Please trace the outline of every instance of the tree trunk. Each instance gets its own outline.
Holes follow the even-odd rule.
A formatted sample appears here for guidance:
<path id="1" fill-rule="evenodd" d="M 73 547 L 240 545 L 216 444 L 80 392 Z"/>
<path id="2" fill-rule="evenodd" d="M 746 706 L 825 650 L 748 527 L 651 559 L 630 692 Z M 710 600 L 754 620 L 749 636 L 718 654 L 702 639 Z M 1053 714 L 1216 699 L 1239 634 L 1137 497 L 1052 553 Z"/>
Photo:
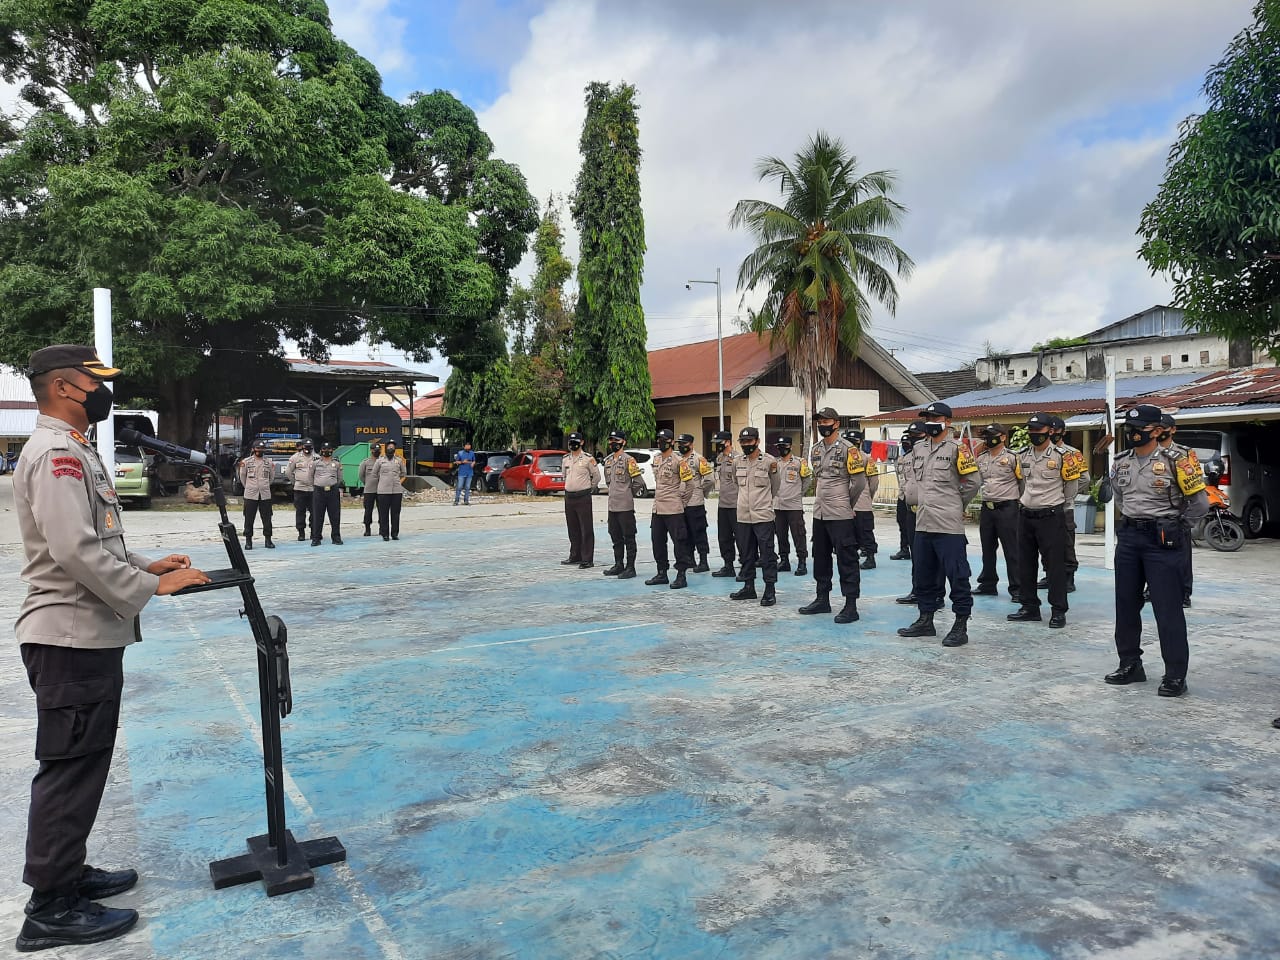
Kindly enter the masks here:
<path id="1" fill-rule="evenodd" d="M 197 414 L 194 396 L 194 382 L 192 378 L 183 378 L 161 384 L 159 388 L 159 423 L 158 434 L 163 438 L 199 450 L 204 450 L 204 437 L 198 435 L 196 422 Z"/>

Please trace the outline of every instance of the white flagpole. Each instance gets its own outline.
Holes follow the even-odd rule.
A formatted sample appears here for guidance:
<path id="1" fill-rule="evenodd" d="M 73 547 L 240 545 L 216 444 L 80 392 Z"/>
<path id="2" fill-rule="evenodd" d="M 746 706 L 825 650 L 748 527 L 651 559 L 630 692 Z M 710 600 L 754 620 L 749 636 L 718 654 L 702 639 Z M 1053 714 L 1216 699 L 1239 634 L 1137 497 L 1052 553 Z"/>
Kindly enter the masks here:
<path id="1" fill-rule="evenodd" d="M 104 288 L 93 288 L 95 344 L 99 359 L 108 367 L 113 367 L 111 313 L 111 290 Z M 96 442 L 99 455 L 108 476 L 114 484 L 115 467 L 114 452 L 115 442 L 113 417 L 109 415 L 106 419 L 96 425 Z"/>

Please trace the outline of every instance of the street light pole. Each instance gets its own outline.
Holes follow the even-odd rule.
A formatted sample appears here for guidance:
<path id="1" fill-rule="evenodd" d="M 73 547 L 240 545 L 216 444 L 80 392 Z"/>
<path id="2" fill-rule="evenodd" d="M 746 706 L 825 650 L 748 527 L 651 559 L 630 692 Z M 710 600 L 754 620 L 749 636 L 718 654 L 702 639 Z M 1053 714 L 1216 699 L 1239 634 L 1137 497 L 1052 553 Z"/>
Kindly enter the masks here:
<path id="1" fill-rule="evenodd" d="M 717 351 L 718 373 L 718 402 L 719 428 L 722 432 L 725 428 L 724 401 L 723 343 L 722 327 L 721 280 L 721 269 L 716 267 L 716 280 L 691 280 L 686 282 L 686 289 L 691 289 L 691 284 L 714 284 L 716 288 L 717 306 Z"/>

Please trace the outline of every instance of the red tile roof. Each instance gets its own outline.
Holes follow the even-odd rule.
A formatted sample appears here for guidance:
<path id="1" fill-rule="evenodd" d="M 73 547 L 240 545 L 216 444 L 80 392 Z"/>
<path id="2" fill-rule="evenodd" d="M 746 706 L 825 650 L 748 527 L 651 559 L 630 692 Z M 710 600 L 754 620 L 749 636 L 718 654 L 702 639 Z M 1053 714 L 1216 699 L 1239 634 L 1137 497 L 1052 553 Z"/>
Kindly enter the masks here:
<path id="1" fill-rule="evenodd" d="M 648 356 L 652 385 L 652 397 L 655 401 L 690 396 L 715 395 L 717 391 L 717 356 L 716 339 L 650 351 Z M 751 332 L 723 337 L 724 388 L 732 395 L 739 386 L 762 375 L 782 352 L 769 350 L 768 337 L 762 338 Z"/>
<path id="2" fill-rule="evenodd" d="M 413 404 L 413 418 L 423 417 L 438 416 L 443 415 L 445 387 L 441 387 L 416 399 Z M 402 404 L 397 404 L 396 407 L 402 420 L 408 420 L 410 415 L 408 408 Z"/>
<path id="3" fill-rule="evenodd" d="M 1205 376 L 1174 391 L 1165 391 L 1160 397 L 1162 405 L 1184 408 L 1219 406 L 1237 406 L 1280 402 L 1280 367 L 1258 367 L 1256 368 L 1227 370 Z"/>

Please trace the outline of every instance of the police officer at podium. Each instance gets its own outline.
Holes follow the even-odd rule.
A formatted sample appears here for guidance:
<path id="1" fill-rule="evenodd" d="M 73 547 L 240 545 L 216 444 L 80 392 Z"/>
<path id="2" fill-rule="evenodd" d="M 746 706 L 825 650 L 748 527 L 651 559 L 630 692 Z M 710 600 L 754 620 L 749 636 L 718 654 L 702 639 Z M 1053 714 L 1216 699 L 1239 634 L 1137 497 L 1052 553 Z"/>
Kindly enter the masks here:
<path id="1" fill-rule="evenodd" d="M 135 870 L 106 871 L 85 865 L 86 843 L 95 821 L 109 773 L 119 719 L 124 648 L 140 638 L 139 614 L 150 598 L 209 581 L 183 554 L 173 554 L 154 562 L 126 549 L 119 503 L 111 478 L 85 436 L 90 424 L 109 417 L 114 397 L 105 383 L 122 372 L 103 363 L 88 345 L 55 345 L 35 351 L 29 359 L 28 374 L 40 415 L 13 475 L 15 507 L 25 555 L 22 577 L 29 587 L 14 627 L 37 708 L 35 752 L 39 767 L 31 786 L 24 882 L 33 888 L 16 946 L 21 952 L 105 941 L 126 933 L 139 919 L 135 910 L 106 907 L 95 902 L 127 891 L 138 881 Z"/>

